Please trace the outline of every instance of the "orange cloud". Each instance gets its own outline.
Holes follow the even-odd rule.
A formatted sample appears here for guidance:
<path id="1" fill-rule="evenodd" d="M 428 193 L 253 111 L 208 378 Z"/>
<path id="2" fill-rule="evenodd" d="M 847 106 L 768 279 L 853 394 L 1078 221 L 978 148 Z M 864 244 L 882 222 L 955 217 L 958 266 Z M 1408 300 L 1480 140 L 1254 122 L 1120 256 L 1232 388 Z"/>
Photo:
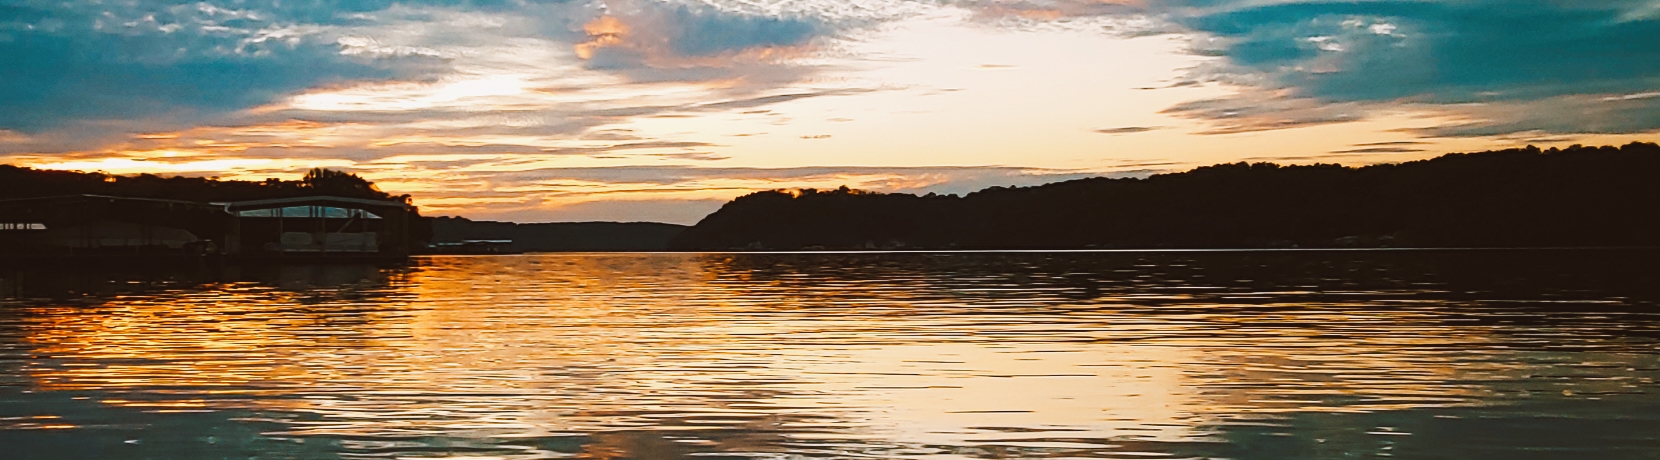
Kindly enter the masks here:
<path id="1" fill-rule="evenodd" d="M 732 43 L 724 51 L 709 53 L 690 53 L 675 48 L 675 43 L 699 32 L 695 30 L 688 30 L 682 19 L 660 15 L 617 16 L 606 14 L 586 23 L 582 28 L 589 40 L 574 45 L 574 53 L 578 58 L 589 61 L 606 58 L 601 53 L 606 47 L 638 54 L 624 59 L 654 69 L 725 68 L 741 67 L 746 64 L 773 63 L 810 56 L 816 48 L 807 42 L 790 44 L 766 43 Z"/>
<path id="2" fill-rule="evenodd" d="M 606 14 L 584 25 L 584 30 L 590 37 L 589 41 L 575 45 L 575 51 L 578 57 L 585 60 L 592 59 L 597 49 L 604 47 L 623 45 L 624 37 L 629 34 L 630 28 L 618 18 Z"/>

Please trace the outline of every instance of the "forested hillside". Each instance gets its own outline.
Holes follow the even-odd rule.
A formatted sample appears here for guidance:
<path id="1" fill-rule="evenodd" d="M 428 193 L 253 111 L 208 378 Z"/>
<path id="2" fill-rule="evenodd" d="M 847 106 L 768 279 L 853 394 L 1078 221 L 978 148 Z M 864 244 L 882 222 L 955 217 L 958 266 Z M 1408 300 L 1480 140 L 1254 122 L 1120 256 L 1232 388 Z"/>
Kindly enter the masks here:
<path id="1" fill-rule="evenodd" d="M 1443 156 L 1428 160 L 1357 167 L 1334 165 L 1284 166 L 1267 163 L 1223 164 L 1145 178 L 1092 178 L 1024 188 L 992 188 L 962 196 L 869 193 L 845 189 L 760 192 L 737 198 L 677 237 L 672 247 L 685 250 L 765 249 L 947 248 L 1014 249 L 1075 248 L 1420 247 L 1660 246 L 1660 145 L 1635 143 L 1621 147 L 1529 148 Z"/>

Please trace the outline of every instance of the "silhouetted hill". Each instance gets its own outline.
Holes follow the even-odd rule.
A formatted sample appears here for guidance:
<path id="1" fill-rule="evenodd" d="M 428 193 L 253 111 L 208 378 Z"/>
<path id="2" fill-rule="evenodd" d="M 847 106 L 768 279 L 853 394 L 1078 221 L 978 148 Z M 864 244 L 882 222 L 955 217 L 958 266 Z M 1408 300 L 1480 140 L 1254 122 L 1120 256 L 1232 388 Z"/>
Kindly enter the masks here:
<path id="1" fill-rule="evenodd" d="M 432 219 L 435 242 L 457 242 L 465 240 L 514 240 L 509 250 L 519 252 L 604 251 L 658 251 L 668 249 L 670 240 L 689 227 L 674 224 L 642 222 L 628 223 L 603 222 L 557 223 L 524 223 L 477 221 L 454 217 L 439 217 Z"/>
<path id="2" fill-rule="evenodd" d="M 1223 164 L 1145 178 L 1091 178 L 1023 188 L 994 187 L 964 196 L 867 193 L 848 189 L 759 192 L 737 198 L 674 239 L 672 247 L 679 250 L 918 248 L 1225 248 L 1248 247 L 1483 247 L 1660 246 L 1660 145 L 1637 142 L 1621 147 L 1529 148 L 1444 156 L 1428 160 L 1354 168 L 1337 165 L 1285 166 L 1267 163 Z"/>

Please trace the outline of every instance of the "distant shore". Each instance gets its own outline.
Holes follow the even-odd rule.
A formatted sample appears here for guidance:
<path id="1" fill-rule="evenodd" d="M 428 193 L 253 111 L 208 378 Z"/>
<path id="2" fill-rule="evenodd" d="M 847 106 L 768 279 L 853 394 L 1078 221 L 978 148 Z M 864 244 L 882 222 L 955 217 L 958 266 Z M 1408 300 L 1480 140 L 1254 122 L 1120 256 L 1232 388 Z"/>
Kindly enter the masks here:
<path id="1" fill-rule="evenodd" d="M 1145 178 L 1091 178 L 1023 188 L 994 187 L 963 196 L 878 193 L 841 188 L 834 190 L 781 190 L 755 193 L 735 199 L 673 239 L 669 249 L 727 251 L 904 250 L 1141 250 L 1221 248 L 1299 249 L 1419 248 L 1660 247 L 1660 194 L 1653 189 L 1660 180 L 1660 144 L 1634 143 L 1621 147 L 1526 148 L 1466 154 L 1451 154 L 1428 160 L 1357 167 L 1334 165 L 1284 166 L 1268 163 L 1219 165 Z"/>

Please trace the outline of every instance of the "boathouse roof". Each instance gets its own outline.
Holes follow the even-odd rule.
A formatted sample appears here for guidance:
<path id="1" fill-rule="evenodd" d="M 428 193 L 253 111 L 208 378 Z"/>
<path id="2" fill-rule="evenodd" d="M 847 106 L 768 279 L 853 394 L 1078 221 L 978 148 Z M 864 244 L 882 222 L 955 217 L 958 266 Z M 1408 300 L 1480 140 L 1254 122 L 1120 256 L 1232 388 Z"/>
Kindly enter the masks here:
<path id="1" fill-rule="evenodd" d="M 353 205 L 357 207 L 365 207 L 385 209 L 389 208 L 408 209 L 413 207 L 409 204 L 397 201 L 377 200 L 328 196 L 307 196 L 299 197 L 212 203 L 232 212 L 242 210 L 276 208 L 303 205 Z"/>

